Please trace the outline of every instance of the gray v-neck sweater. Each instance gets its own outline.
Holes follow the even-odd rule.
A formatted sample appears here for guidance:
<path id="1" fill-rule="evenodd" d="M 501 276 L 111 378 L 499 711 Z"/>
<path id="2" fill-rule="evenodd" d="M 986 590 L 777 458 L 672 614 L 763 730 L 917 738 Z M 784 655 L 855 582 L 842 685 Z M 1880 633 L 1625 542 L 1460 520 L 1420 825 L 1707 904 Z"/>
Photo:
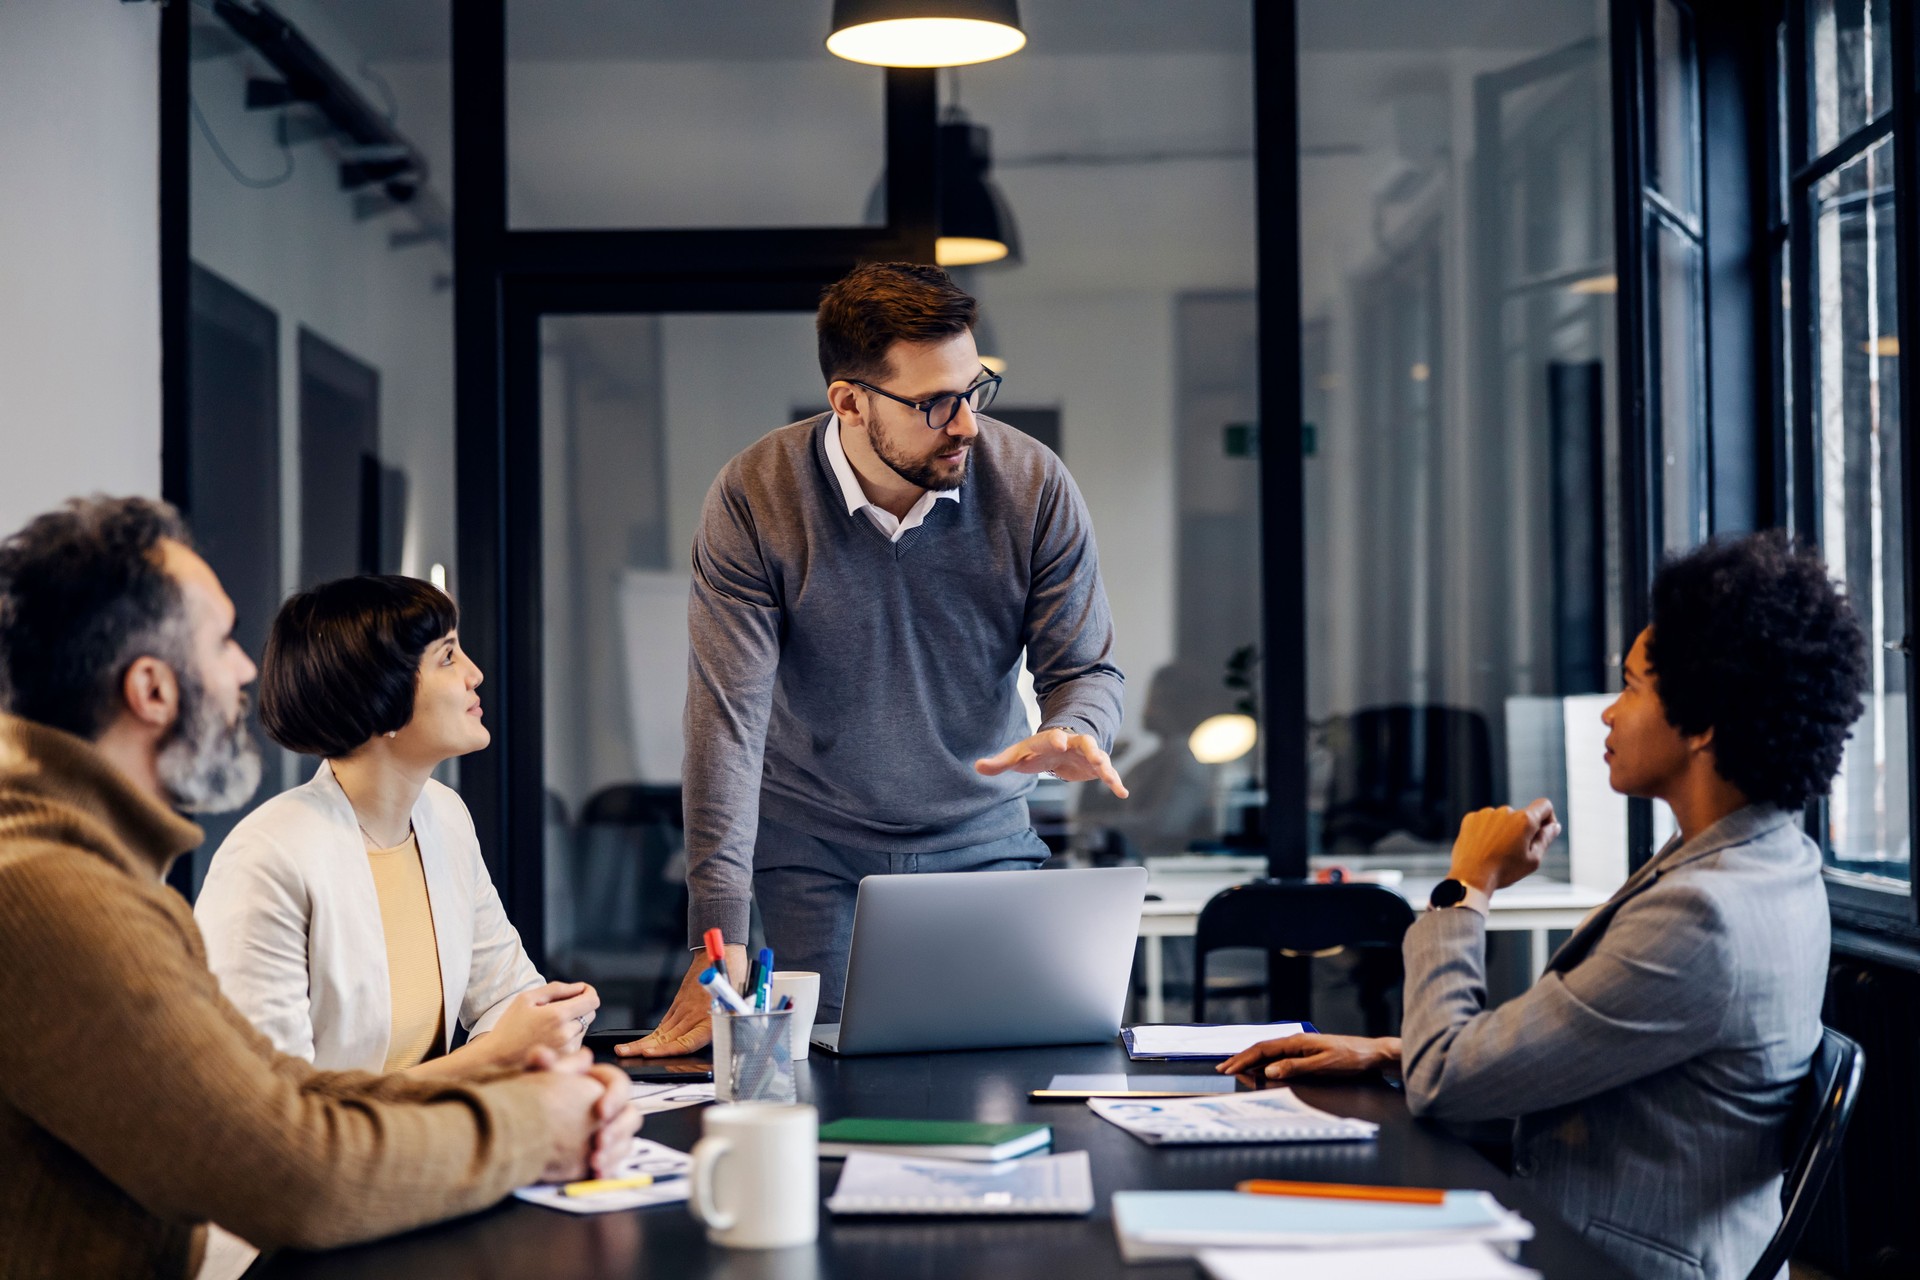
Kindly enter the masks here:
<path id="1" fill-rule="evenodd" d="M 1026 828 L 1031 775 L 980 776 L 972 765 L 1028 735 L 1016 685 L 1024 649 L 1047 726 L 1091 734 L 1108 749 L 1121 717 L 1122 674 L 1112 663 L 1113 629 L 1085 503 L 1057 455 L 1013 427 L 982 417 L 960 501 L 935 503 L 924 523 L 892 542 L 864 514 L 848 513 L 823 447 L 829 414 L 773 431 L 727 463 L 706 497 L 693 548 L 684 795 L 688 865 L 690 946 L 715 925 L 732 941 L 746 939 L 754 848 L 759 815 L 830 842 L 887 853 L 933 853 L 1003 839 Z"/>

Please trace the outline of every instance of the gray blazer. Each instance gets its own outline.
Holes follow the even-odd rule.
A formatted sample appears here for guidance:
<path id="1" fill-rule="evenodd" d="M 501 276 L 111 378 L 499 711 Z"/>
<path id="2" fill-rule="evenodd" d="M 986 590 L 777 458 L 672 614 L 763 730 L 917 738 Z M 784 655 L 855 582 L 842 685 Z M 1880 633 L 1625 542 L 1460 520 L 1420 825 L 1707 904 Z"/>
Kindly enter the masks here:
<path id="1" fill-rule="evenodd" d="M 1741 1280 L 1779 1224 L 1784 1131 L 1793 1096 L 1817 1046 L 1830 936 L 1819 852 L 1788 812 L 1750 805 L 1684 843 L 1671 842 L 1576 930 L 1529 992 L 1492 1010 L 1485 1009 L 1484 917 L 1467 908 L 1426 912 L 1405 937 L 1406 987 L 1402 1061 L 1409 1104 L 1415 1114 L 1463 1121 L 1515 1117 L 1515 1174 L 1533 1181 L 1569 1224 L 1633 1275 L 1651 1280 Z"/>

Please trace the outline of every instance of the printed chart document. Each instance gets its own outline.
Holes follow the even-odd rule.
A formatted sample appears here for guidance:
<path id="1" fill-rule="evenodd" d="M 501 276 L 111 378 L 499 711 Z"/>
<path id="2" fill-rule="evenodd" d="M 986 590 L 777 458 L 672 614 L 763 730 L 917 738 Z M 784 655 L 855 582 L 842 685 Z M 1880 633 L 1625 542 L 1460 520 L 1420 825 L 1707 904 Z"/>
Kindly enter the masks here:
<path id="1" fill-rule="evenodd" d="M 905 1157 L 857 1151 L 849 1155 L 827 1207 L 836 1214 L 979 1215 L 1084 1215 L 1094 1210 L 1094 1198 L 1088 1153 L 1079 1151 L 991 1164 L 974 1162 Z"/>
<path id="2" fill-rule="evenodd" d="M 1280 1022 L 1265 1024 L 1210 1025 L 1181 1024 L 1143 1025 L 1127 1029 L 1122 1034 L 1130 1058 L 1137 1060 L 1225 1059 L 1263 1041 L 1312 1032 L 1311 1024 L 1299 1022 Z"/>
<path id="3" fill-rule="evenodd" d="M 1539 1280 L 1539 1272 L 1513 1262 L 1487 1244 L 1470 1243 L 1380 1249 L 1372 1248 L 1291 1250 L 1204 1250 L 1197 1256 L 1201 1266 L 1213 1280 L 1295 1280 L 1303 1276 L 1337 1275 L 1342 1280 Z"/>
<path id="4" fill-rule="evenodd" d="M 1122 1254 L 1128 1261 L 1193 1257 L 1204 1249 L 1233 1248 L 1305 1250 L 1375 1248 L 1475 1243 L 1505 1244 L 1532 1238 L 1533 1226 L 1483 1191 L 1448 1191 L 1443 1204 L 1413 1204 L 1248 1194 L 1226 1191 L 1119 1191 L 1111 1195 L 1112 1214 Z M 1343 1259 L 1338 1270 L 1339 1280 L 1357 1280 Z"/>
<path id="5" fill-rule="evenodd" d="M 514 1192 L 515 1197 L 526 1202 L 577 1214 L 595 1214 L 684 1202 L 688 1197 L 688 1176 L 692 1163 L 690 1155 L 647 1139 L 636 1138 L 634 1152 L 609 1178 L 624 1178 L 647 1174 L 657 1180 L 649 1187 L 600 1192 L 581 1196 L 566 1196 L 559 1185 L 542 1184 L 521 1188 Z"/>
<path id="6" fill-rule="evenodd" d="M 1090 1098 L 1087 1105 L 1097 1114 L 1152 1145 L 1175 1145 L 1325 1141 L 1363 1141 L 1375 1138 L 1379 1127 L 1371 1122 L 1340 1117 L 1305 1104 L 1287 1087 L 1214 1097 L 1161 1100 L 1114 1098 Z"/>

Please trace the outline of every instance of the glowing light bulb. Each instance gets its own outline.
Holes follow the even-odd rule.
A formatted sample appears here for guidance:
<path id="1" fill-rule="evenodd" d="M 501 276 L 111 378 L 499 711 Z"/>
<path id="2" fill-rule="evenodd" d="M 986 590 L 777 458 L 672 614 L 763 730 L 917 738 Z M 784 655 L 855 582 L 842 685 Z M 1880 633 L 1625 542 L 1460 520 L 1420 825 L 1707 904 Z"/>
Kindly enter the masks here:
<path id="1" fill-rule="evenodd" d="M 1189 735 L 1188 746 L 1196 760 L 1204 764 L 1224 764 L 1237 760 L 1253 749 L 1258 737 L 1257 725 L 1252 717 L 1244 714 L 1233 713 L 1212 716 L 1201 722 Z"/>

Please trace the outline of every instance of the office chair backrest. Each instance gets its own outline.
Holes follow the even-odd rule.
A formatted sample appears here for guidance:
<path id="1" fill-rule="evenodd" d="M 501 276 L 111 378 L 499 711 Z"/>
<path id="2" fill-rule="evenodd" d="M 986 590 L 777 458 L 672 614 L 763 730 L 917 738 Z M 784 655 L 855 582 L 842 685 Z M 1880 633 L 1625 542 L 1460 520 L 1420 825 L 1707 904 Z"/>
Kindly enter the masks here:
<path id="1" fill-rule="evenodd" d="M 1859 1092 L 1865 1057 L 1858 1044 L 1842 1034 L 1825 1027 L 1808 1073 L 1800 1085 L 1785 1144 L 1791 1160 L 1783 1179 L 1783 1221 L 1749 1275 L 1747 1280 L 1774 1280 L 1797 1244 L 1837 1157 Z"/>
<path id="2" fill-rule="evenodd" d="M 584 805 L 575 835 L 576 939 L 584 947 L 636 947 L 654 939 L 679 939 L 685 927 L 685 884 L 672 881 L 669 874 L 684 843 L 682 794 L 680 787 L 629 783 L 607 787 L 594 794 Z"/>
<path id="3" fill-rule="evenodd" d="M 638 826 L 657 823 L 678 827 L 683 826 L 682 793 L 680 786 L 627 783 L 607 787 L 596 793 L 587 801 L 581 816 L 581 825 Z"/>
<path id="4" fill-rule="evenodd" d="M 1211 898 L 1200 914 L 1195 934 L 1194 1020 L 1205 1021 L 1206 967 L 1209 952 L 1231 948 L 1261 949 L 1269 954 L 1269 1003 L 1272 1016 L 1298 1020 L 1307 1018 L 1308 966 L 1311 955 L 1345 947 L 1370 947 L 1389 952 L 1396 973 L 1400 943 L 1415 914 L 1403 896 L 1378 885 L 1363 883 L 1321 884 L 1302 881 L 1261 880 L 1229 888 Z M 1363 1008 L 1372 994 L 1375 1007 L 1368 1009 L 1370 1028 L 1384 1018 L 1383 992 L 1363 992 Z"/>

